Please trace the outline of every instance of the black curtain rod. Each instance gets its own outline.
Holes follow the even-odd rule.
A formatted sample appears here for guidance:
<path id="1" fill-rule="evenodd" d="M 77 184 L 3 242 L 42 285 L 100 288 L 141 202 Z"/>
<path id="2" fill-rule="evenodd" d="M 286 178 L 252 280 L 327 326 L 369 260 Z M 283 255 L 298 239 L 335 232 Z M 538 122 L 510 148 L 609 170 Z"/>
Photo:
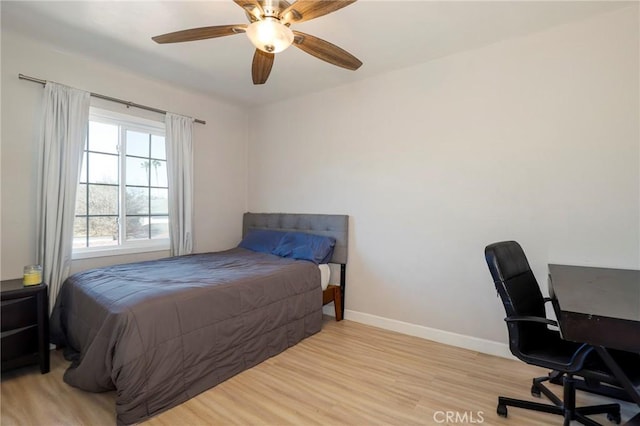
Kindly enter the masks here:
<path id="1" fill-rule="evenodd" d="M 167 113 L 167 111 L 152 107 L 147 106 L 124 100 L 96 93 L 90 92 L 90 95 L 93 97 L 110 101 L 126 105 L 128 107 L 134 107 L 158 113 L 165 114 Z M 21 79 L 45 85 L 47 81 L 40 79 L 28 76 L 21 74 L 17 76 Z M 206 121 L 198 119 L 194 119 L 195 122 L 201 124 L 206 124 Z"/>

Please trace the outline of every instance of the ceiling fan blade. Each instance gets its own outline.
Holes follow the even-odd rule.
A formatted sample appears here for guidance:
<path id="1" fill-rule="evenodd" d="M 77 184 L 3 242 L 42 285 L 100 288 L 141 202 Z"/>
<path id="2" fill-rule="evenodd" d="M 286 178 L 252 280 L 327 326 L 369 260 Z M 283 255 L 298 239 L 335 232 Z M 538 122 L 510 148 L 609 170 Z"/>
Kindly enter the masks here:
<path id="1" fill-rule="evenodd" d="M 252 68 L 252 73 L 253 83 L 256 85 L 264 84 L 267 80 L 271 71 L 274 62 L 275 54 L 262 51 L 263 50 L 256 49 L 253 59 Z"/>
<path id="2" fill-rule="evenodd" d="M 200 40 L 214 38 L 232 35 L 245 32 L 246 26 L 245 24 L 238 24 L 236 25 L 229 25 L 215 26 L 195 28 L 174 32 L 152 37 L 155 42 L 161 44 L 182 42 Z"/>
<path id="3" fill-rule="evenodd" d="M 294 45 L 309 54 L 334 65 L 351 70 L 357 70 L 363 63 L 352 55 L 339 47 L 319 38 L 294 30 Z"/>
<path id="4" fill-rule="evenodd" d="M 244 9 L 250 21 L 254 22 L 262 18 L 264 14 L 264 10 L 258 0 L 234 0 L 235 3 Z"/>
<path id="5" fill-rule="evenodd" d="M 355 2 L 357 0 L 299 0 L 280 13 L 281 20 L 284 24 L 297 23 L 303 22 L 334 12 Z"/>

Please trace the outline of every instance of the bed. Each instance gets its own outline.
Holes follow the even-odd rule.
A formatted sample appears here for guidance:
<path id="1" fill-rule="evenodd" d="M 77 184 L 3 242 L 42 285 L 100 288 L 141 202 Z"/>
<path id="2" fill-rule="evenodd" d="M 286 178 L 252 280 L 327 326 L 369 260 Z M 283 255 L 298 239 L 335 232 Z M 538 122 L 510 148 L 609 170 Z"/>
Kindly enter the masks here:
<path id="1" fill-rule="evenodd" d="M 136 423 L 170 408 L 292 346 L 321 329 L 323 296 L 318 266 L 312 262 L 296 260 L 236 247 L 222 252 L 197 254 L 95 269 L 75 274 L 65 281 L 58 296 L 51 318 L 51 339 L 56 345 L 65 347 L 65 355 L 72 363 L 63 376 L 66 383 L 94 393 L 116 389 L 116 411 L 118 424 Z M 329 215 L 244 213 L 243 222 L 243 238 L 255 230 L 272 230 L 331 236 L 336 242 L 329 262 L 341 265 L 341 290 L 344 291 L 344 273 L 347 257 L 348 215 Z"/>

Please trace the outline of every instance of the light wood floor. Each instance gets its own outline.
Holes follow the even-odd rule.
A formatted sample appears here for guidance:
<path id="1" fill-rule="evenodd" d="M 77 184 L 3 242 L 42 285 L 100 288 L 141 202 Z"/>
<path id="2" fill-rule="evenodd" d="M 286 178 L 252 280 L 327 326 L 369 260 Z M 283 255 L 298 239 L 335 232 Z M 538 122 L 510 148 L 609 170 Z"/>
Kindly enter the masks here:
<path id="1" fill-rule="evenodd" d="M 327 317 L 322 331 L 292 348 L 250 370 L 246 371 L 190 400 L 147 421 L 145 425 L 374 425 L 451 424 L 475 424 L 521 426 L 532 425 L 562 425 L 560 417 L 510 407 L 507 420 L 495 414 L 497 395 L 536 400 L 529 393 L 531 377 L 545 375 L 545 371 L 516 361 L 499 358 L 375 328 L 346 320 L 338 323 Z M 42 376 L 37 367 L 29 367 L 4 374 L 0 384 L 1 425 L 115 425 L 115 393 L 90 394 L 71 387 L 62 382 L 62 375 L 68 364 L 59 352 L 52 352 L 52 371 Z M 579 392 L 578 405 L 612 402 L 604 398 Z M 637 405 L 622 403 L 623 423 L 639 411 Z M 458 422 L 446 422 L 446 411 L 458 412 Z M 609 424 L 604 416 L 592 416 L 593 420 Z M 559 387 L 551 385 L 561 395 Z"/>

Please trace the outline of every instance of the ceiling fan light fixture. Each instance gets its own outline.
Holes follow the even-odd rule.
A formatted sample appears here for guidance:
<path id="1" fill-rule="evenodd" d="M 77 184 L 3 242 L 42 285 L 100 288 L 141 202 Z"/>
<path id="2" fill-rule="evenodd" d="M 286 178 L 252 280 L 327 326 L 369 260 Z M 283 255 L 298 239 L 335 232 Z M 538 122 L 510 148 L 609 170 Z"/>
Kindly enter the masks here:
<path id="1" fill-rule="evenodd" d="M 263 19 L 252 23 L 247 27 L 246 32 L 247 36 L 255 47 L 267 53 L 277 53 L 282 51 L 289 47 L 293 42 L 295 36 L 290 28 L 280 22 L 277 18 L 269 17 Z"/>

